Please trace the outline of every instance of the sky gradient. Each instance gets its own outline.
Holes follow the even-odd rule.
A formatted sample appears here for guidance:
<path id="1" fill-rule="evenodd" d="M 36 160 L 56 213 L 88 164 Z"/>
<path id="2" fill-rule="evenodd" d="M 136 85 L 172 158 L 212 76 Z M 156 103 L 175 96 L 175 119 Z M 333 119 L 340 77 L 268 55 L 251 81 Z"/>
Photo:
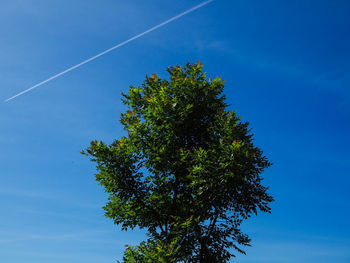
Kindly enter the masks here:
<path id="1" fill-rule="evenodd" d="M 120 259 L 125 244 L 136 244 L 144 238 L 143 231 L 122 231 L 103 215 L 102 207 L 106 201 L 106 195 L 94 179 L 95 167 L 79 151 L 87 147 L 92 139 L 110 142 L 124 134 L 119 121 L 120 112 L 126 110 L 120 100 L 120 93 L 128 90 L 129 85 L 140 85 L 146 74 L 156 73 L 167 79 L 166 67 L 187 62 L 201 61 L 208 76 L 220 76 L 226 80 L 225 94 L 230 107 L 250 123 L 256 145 L 262 148 L 273 165 L 263 174 L 264 184 L 270 186 L 270 193 L 276 200 L 272 205 L 272 214 L 259 214 L 243 224 L 242 229 L 252 237 L 252 247 L 246 249 L 247 255 L 240 255 L 232 262 L 253 263 L 267 262 L 272 263 L 350 263 L 350 211 L 349 196 L 350 72 L 350 3 L 346 1 L 279 1 L 232 1 L 218 0 L 157 30 L 7 103 L 4 100 L 74 65 L 140 33 L 200 3 L 192 0 L 167 1 L 161 0 L 106 1 L 79 0 L 43 1 L 2 0 L 0 4 L 0 127 L 1 159 L 0 184 L 0 260 L 5 263 L 62 263 L 88 263 L 111 262 Z"/>

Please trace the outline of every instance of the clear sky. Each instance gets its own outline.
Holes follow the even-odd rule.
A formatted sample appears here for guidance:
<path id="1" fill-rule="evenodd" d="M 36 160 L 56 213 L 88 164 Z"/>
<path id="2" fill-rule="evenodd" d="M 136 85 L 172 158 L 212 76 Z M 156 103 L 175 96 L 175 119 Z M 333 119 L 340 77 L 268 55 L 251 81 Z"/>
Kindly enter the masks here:
<path id="1" fill-rule="evenodd" d="M 221 75 L 226 81 L 226 93 L 228 102 L 245 120 L 250 122 L 258 145 L 274 164 L 262 175 L 276 200 L 272 205 L 272 215 L 261 214 L 248 220 L 241 228 L 252 237 L 252 247 L 248 248 L 246 256 L 239 256 L 235 262 L 250 263 L 268 262 L 273 263 L 350 263 L 350 206 L 349 202 L 350 128 L 350 4 L 348 0 L 325 1 L 297 0 L 292 1 L 270 0 L 249 0 L 243 1 L 217 0 L 194 12 L 7 103 L 4 100 L 63 70 L 152 27 L 200 3 L 193 0 L 140 0 L 124 1 L 62 0 L 58 1 L 36 0 L 1 0 L 0 5 L 0 164 L 0 261 L 6 263 L 89 263 L 114 262 L 121 257 L 125 244 L 136 244 L 145 237 L 141 231 L 123 232 L 103 215 L 102 207 L 106 201 L 106 195 L 94 179 L 95 165 L 79 153 L 93 138 L 110 142 L 124 133 L 118 121 L 121 111 L 126 110 L 120 101 L 120 93 L 142 82 L 146 74 L 156 73 L 166 78 L 165 67 L 200 60 L 209 76 Z"/>

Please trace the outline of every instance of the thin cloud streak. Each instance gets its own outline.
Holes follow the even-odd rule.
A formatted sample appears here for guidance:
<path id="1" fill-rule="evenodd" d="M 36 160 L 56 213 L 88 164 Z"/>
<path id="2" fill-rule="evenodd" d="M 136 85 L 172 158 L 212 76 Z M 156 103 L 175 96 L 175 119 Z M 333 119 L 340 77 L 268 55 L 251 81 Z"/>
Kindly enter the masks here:
<path id="1" fill-rule="evenodd" d="M 15 196 L 28 199 L 34 198 L 35 199 L 45 199 L 52 202 L 60 203 L 69 204 L 69 206 L 78 207 L 88 209 L 94 209 L 92 210 L 100 209 L 101 206 L 98 203 L 94 204 L 80 202 L 76 201 L 72 201 L 71 199 L 67 198 L 62 198 L 61 195 L 59 196 L 52 195 L 44 193 L 43 194 L 33 191 L 27 191 L 22 189 L 18 190 L 6 190 L 0 189 L 0 197 L 3 196 Z"/>
<path id="2" fill-rule="evenodd" d="M 103 242 L 101 236 L 110 233 L 106 231 L 90 231 L 88 232 L 69 233 L 57 234 L 46 234 L 42 235 L 38 234 L 23 233 L 17 234 L 10 233 L 6 234 L 2 234 L 7 237 L 0 237 L 0 244 L 19 242 L 29 240 L 43 240 L 47 241 L 51 240 L 58 241 L 65 241 L 84 240 L 88 242 Z M 113 243 L 123 245 L 123 242 L 117 242 L 113 240 L 107 240 L 105 239 L 104 243 Z"/>
<path id="3" fill-rule="evenodd" d="M 5 102 L 7 102 L 32 90 L 39 87 L 44 84 L 69 72 L 77 68 L 82 66 L 87 63 L 96 59 L 99 57 L 104 55 L 137 39 L 170 23 L 206 5 L 215 0 L 209 0 L 200 4 L 169 19 L 143 32 L 106 50 L 88 59 L 84 60 L 84 61 L 65 70 L 43 81 L 17 94 L 5 100 Z"/>

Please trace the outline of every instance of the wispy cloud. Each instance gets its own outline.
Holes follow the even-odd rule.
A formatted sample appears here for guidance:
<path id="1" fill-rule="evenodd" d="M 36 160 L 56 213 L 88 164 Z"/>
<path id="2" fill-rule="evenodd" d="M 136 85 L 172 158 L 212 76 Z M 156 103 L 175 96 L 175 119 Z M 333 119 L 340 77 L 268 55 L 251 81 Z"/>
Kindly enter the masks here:
<path id="1" fill-rule="evenodd" d="M 16 196 L 32 198 L 47 199 L 57 199 L 52 195 L 44 193 L 27 191 L 22 189 L 23 190 L 18 190 L 10 189 L 12 190 L 6 189 L 0 189 L 0 197 L 1 195 L 10 196 Z"/>
<path id="2" fill-rule="evenodd" d="M 349 95 L 348 88 L 350 81 L 350 64 L 342 65 L 323 72 L 318 72 L 314 69 L 307 66 L 294 63 L 289 60 L 283 59 L 277 56 L 272 57 L 267 54 L 263 54 L 258 52 L 249 52 L 242 47 L 236 46 L 229 42 L 224 40 L 217 39 L 212 41 L 206 40 L 199 40 L 194 43 L 194 45 L 199 52 L 218 52 L 230 57 L 240 64 L 248 66 L 258 70 L 261 70 L 266 72 L 276 74 L 301 80 L 311 86 L 319 90 L 317 91 L 328 90 L 339 95 L 343 108 L 349 103 Z"/>
<path id="3" fill-rule="evenodd" d="M 92 61 L 108 53 L 129 43 L 137 39 L 158 29 L 194 11 L 214 1 L 215 0 L 208 0 L 185 11 L 159 24 L 143 32 L 124 41 L 102 52 L 98 53 L 98 54 L 79 63 L 57 74 L 31 87 L 5 100 L 5 102 L 7 102 L 32 90 L 39 87 L 44 84 L 61 76 L 73 70 L 82 66 L 87 63 Z"/>
<path id="4" fill-rule="evenodd" d="M 322 242 L 322 240 L 305 240 L 301 238 L 298 240 L 280 240 L 270 241 L 262 240 L 254 242 L 252 248 L 246 248 L 247 256 L 239 254 L 237 259 L 241 262 L 274 262 L 278 263 L 282 262 L 287 263 L 295 262 L 295 258 L 299 260 L 298 262 L 348 262 L 343 259 L 349 259 L 350 253 L 345 252 L 347 246 L 343 239 L 332 239 L 333 245 L 329 246 L 329 242 Z M 273 253 L 270 251 L 276 251 Z"/>
<path id="5" fill-rule="evenodd" d="M 90 231 L 88 232 L 64 233 L 53 233 L 45 234 L 25 233 L 17 234 L 7 233 L 2 233 L 2 237 L 0 237 L 0 244 L 3 244 L 17 242 L 32 240 L 61 241 L 84 241 L 88 242 L 107 243 L 112 243 L 118 245 L 123 245 L 126 243 L 113 240 L 109 240 L 105 238 L 99 237 L 109 233 L 106 231 Z"/>
<path id="6" fill-rule="evenodd" d="M 47 200 L 60 203 L 69 204 L 69 206 L 85 208 L 90 209 L 99 209 L 102 207 L 96 203 L 94 204 L 78 202 L 67 198 L 63 198 L 61 197 L 66 195 L 62 194 L 56 195 L 39 191 L 40 190 L 34 191 L 32 191 L 24 189 L 17 190 L 8 188 L 10 189 L 0 189 L 0 197 L 3 196 L 14 196 L 22 198 L 26 198 L 41 199 Z"/>

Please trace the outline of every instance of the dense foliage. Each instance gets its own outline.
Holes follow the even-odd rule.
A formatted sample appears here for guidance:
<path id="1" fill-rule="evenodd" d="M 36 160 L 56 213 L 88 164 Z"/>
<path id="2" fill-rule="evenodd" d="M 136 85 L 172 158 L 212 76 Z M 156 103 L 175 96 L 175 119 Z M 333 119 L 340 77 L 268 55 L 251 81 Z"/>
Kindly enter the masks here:
<path id="1" fill-rule="evenodd" d="M 109 194 L 109 201 L 105 207 L 106 215 L 125 230 L 137 227 L 147 229 L 149 238 L 138 246 L 127 247 L 123 257 L 124 262 L 226 262 L 232 257 L 235 250 L 244 253 L 241 249 L 241 245 L 249 245 L 250 238 L 241 232 L 240 225 L 242 221 L 258 211 L 270 212 L 269 203 L 274 199 L 267 194 L 267 188 L 261 184 L 262 179 L 260 175 L 270 164 L 260 149 L 253 145 L 253 138 L 246 122 L 242 122 L 235 112 L 227 109 L 223 93 L 224 81 L 219 78 L 207 79 L 200 63 L 188 64 L 183 67 L 178 66 L 168 68 L 169 80 L 162 79 L 154 74 L 146 79 L 140 87 L 131 86 L 128 93 L 123 95 L 123 101 L 129 108 L 119 119 L 128 134 L 109 145 L 94 140 L 84 153 L 91 156 L 93 161 L 97 162 L 97 179 Z"/>

